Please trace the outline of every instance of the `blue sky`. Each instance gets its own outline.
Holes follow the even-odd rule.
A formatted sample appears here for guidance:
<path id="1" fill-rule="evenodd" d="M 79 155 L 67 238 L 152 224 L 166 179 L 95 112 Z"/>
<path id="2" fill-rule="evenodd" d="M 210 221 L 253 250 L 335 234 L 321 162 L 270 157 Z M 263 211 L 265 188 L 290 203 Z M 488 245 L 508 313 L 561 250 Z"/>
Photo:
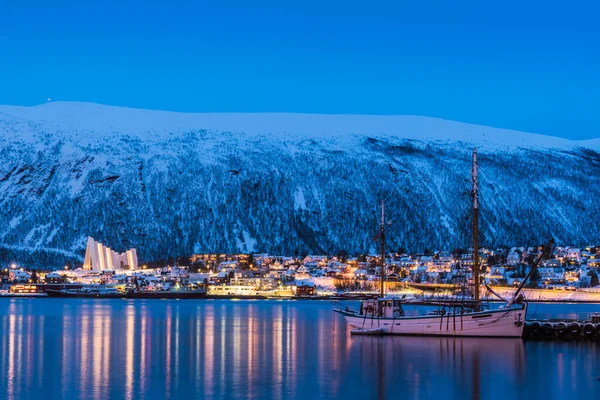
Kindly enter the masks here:
<path id="1" fill-rule="evenodd" d="M 597 114 L 600 97 L 600 7 L 591 2 L 515 1 L 341 1 L 233 0 L 209 1 L 151 0 L 82 0 L 76 1 L 0 0 L 0 104 L 33 105 L 52 100 L 88 101 L 122 106 L 183 111 L 265 111 L 423 115 L 580 139 L 600 136 L 600 119 Z"/>

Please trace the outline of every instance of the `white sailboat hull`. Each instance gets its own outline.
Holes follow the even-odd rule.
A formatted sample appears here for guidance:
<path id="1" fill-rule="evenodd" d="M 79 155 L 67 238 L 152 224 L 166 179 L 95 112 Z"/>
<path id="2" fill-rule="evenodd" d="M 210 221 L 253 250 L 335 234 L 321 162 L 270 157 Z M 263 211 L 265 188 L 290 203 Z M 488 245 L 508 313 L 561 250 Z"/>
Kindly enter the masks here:
<path id="1" fill-rule="evenodd" d="M 410 317 L 388 318 L 370 318 L 356 313 L 340 310 L 335 310 L 344 315 L 348 324 L 354 331 L 382 329 L 384 334 L 393 335 L 473 337 L 513 337 L 518 338 L 522 337 L 527 306 L 525 305 L 521 307 L 493 310 L 460 315 L 430 316 L 432 315 Z"/>

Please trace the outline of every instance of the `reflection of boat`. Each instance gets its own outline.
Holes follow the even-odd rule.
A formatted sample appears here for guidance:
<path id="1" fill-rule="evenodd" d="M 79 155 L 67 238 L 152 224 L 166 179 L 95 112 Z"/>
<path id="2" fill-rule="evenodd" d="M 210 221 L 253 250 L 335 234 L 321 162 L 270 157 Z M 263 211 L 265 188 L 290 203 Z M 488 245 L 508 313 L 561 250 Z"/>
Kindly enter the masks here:
<path id="1" fill-rule="evenodd" d="M 432 336 L 499 337 L 522 337 L 527 309 L 527 304 L 523 302 L 524 298 L 520 293 L 527 281 L 535 271 L 541 259 L 550 251 L 553 242 L 550 241 L 528 274 L 506 305 L 497 309 L 483 310 L 480 299 L 480 278 L 478 236 L 478 218 L 479 212 L 477 170 L 477 154 L 475 149 L 473 155 L 472 180 L 473 185 L 471 193 L 473 204 L 473 264 L 474 298 L 451 302 L 437 301 L 438 310 L 425 315 L 405 315 L 403 304 L 409 303 L 402 298 L 385 296 L 385 219 L 383 202 L 379 236 L 381 247 L 380 273 L 381 279 L 381 295 L 379 299 L 362 301 L 360 311 L 334 309 L 344 316 L 348 324 L 354 329 L 352 333 L 362 332 L 366 330 L 380 329 L 387 334 Z"/>
<path id="2" fill-rule="evenodd" d="M 474 399 L 483 399 L 502 398 L 523 398 L 523 393 L 530 389 L 531 383 L 527 366 L 527 350 L 531 350 L 521 339 L 499 338 L 422 337 L 388 337 L 383 340 L 377 337 L 359 336 L 352 339 L 345 351 L 340 373 L 341 381 L 337 383 L 338 390 L 337 395 L 341 398 L 397 399 L 400 390 L 403 398 Z M 537 357 L 529 357 L 537 361 Z"/>
<path id="3" fill-rule="evenodd" d="M 112 287 L 86 287 L 79 289 L 64 289 L 60 290 L 48 289 L 46 292 L 49 297 L 74 298 L 125 298 L 125 293 L 118 290 Z"/>

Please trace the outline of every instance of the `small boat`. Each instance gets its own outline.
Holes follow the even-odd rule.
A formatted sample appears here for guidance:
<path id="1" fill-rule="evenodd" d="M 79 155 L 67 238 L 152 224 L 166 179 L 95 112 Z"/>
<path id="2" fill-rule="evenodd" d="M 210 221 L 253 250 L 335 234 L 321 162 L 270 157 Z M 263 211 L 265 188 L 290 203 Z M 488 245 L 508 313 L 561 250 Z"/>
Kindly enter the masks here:
<path id="1" fill-rule="evenodd" d="M 375 336 L 381 336 L 385 333 L 383 328 L 359 328 L 351 330 L 351 334 L 354 335 Z"/>

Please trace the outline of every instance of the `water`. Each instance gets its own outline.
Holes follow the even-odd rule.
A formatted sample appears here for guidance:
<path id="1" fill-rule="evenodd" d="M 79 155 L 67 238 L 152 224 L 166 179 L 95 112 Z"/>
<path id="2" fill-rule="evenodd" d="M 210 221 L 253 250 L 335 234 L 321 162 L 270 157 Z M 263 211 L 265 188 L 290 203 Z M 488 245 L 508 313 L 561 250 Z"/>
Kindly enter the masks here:
<path id="1" fill-rule="evenodd" d="M 524 342 L 520 340 L 384 337 L 351 337 L 342 317 L 333 314 L 331 303 L 318 301 L 200 301 L 57 299 L 14 299 L 0 299 L 0 399 L 219 399 L 312 399 L 317 398 L 404 399 L 528 399 L 597 398 L 600 391 L 600 367 L 599 346 L 589 342 Z M 578 313 L 599 310 L 597 305 L 533 304 L 530 311 L 538 317 L 576 317 Z"/>

